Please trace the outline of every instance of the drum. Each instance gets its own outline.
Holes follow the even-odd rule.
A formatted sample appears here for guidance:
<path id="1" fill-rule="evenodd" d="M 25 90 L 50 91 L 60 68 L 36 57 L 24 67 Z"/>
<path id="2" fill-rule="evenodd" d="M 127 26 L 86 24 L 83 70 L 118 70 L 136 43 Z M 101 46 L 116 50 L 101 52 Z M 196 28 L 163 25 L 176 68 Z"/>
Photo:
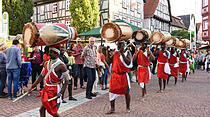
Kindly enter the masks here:
<path id="1" fill-rule="evenodd" d="M 132 36 L 132 40 L 133 38 L 136 42 L 140 42 L 140 43 L 144 42 L 148 39 L 151 38 L 152 33 L 151 32 L 151 31 L 145 29 L 139 30 L 141 29 L 137 29 L 137 30 L 133 32 Z"/>
<path id="2" fill-rule="evenodd" d="M 108 41 L 109 42 L 114 42 L 119 40 L 121 41 L 123 40 L 127 40 L 131 38 L 132 34 L 132 32 L 133 32 L 131 27 L 128 24 L 119 22 L 113 23 L 114 22 L 110 22 L 105 24 L 104 25 L 101 30 L 101 37 Z"/>
<path id="3" fill-rule="evenodd" d="M 162 42 L 166 42 L 170 40 L 171 38 L 171 34 L 167 32 L 161 32 L 164 36 L 163 40 L 162 41 Z"/>
<path id="4" fill-rule="evenodd" d="M 190 46 L 190 40 L 186 39 L 183 39 L 184 43 L 185 41 L 186 47 L 189 46 Z"/>
<path id="5" fill-rule="evenodd" d="M 161 32 L 157 31 L 159 32 L 154 32 L 151 37 L 150 40 L 152 43 L 158 43 L 162 42 L 162 41 L 164 37 L 164 36 Z"/>
<path id="6" fill-rule="evenodd" d="M 76 39 L 77 33 L 76 29 L 74 27 L 70 27 L 70 28 L 64 24 L 60 23 L 56 24 L 36 24 L 32 22 L 26 24 L 23 29 L 23 41 L 24 45 L 31 46 L 31 47 L 38 46 L 42 46 L 47 45 L 47 46 L 59 44 L 63 44 L 67 42 L 68 42 L 69 39 Z"/>
<path id="7" fill-rule="evenodd" d="M 186 45 L 184 40 L 180 39 L 176 39 L 176 45 L 175 43 L 176 47 L 181 48 L 185 48 Z"/>
<path id="8" fill-rule="evenodd" d="M 165 43 L 166 45 L 171 47 L 174 46 L 175 46 L 176 42 L 176 38 L 174 37 L 170 37 L 169 40 L 168 38 L 166 42 L 165 40 Z"/>

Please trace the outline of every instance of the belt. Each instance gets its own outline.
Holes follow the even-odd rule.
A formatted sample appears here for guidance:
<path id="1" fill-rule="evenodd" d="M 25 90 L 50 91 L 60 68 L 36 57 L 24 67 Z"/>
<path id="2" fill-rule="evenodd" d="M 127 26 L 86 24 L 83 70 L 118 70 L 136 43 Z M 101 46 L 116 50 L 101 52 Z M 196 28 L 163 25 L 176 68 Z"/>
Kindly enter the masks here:
<path id="1" fill-rule="evenodd" d="M 158 64 L 165 64 L 167 63 L 158 62 Z"/>
<path id="2" fill-rule="evenodd" d="M 144 66 L 138 65 L 138 67 L 147 67 L 149 66 Z"/>
<path id="3" fill-rule="evenodd" d="M 180 61 L 180 63 L 186 63 L 188 62 L 184 62 Z"/>
<path id="4" fill-rule="evenodd" d="M 46 83 L 47 86 L 57 86 L 58 84 L 59 83 L 48 84 Z"/>

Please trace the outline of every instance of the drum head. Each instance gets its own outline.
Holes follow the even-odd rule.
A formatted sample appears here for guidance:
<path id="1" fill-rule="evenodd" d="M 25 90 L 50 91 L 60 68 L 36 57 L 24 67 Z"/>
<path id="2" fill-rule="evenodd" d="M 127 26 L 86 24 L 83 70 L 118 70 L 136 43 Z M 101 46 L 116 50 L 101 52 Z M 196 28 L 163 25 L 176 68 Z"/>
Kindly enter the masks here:
<path id="1" fill-rule="evenodd" d="M 27 46 L 34 46 L 38 43 L 39 33 L 38 29 L 35 24 L 36 23 L 30 22 L 32 23 L 28 23 L 24 26 L 23 30 L 22 34 L 23 32 L 23 44 Z"/>
<path id="2" fill-rule="evenodd" d="M 164 42 L 167 44 L 165 45 L 171 46 L 169 47 L 175 46 L 176 42 L 176 39 L 173 37 L 171 37 L 168 41 Z"/>
<path id="3" fill-rule="evenodd" d="M 146 31 L 142 30 L 137 30 L 135 31 L 134 31 L 132 35 L 132 40 L 133 38 L 136 42 L 140 42 L 141 43 L 146 41 L 149 37 L 149 35 Z"/>
<path id="4" fill-rule="evenodd" d="M 164 35 L 160 32 L 156 32 L 152 34 L 151 39 L 150 37 L 151 42 L 158 43 L 160 43 L 163 39 Z"/>
<path id="5" fill-rule="evenodd" d="M 104 26 L 102 28 L 101 33 L 101 37 L 110 42 L 114 42 L 118 40 L 121 36 L 122 33 L 119 26 L 117 24 L 111 22 L 104 24 Z"/>

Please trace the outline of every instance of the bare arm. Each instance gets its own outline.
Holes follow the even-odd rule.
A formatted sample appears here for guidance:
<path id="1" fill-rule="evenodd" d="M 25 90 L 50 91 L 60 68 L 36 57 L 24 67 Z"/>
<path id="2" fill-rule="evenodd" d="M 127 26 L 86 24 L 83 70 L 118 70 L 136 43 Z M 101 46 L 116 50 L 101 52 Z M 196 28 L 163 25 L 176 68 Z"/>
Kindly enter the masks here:
<path id="1" fill-rule="evenodd" d="M 70 78 L 68 71 L 65 65 L 64 64 L 60 64 L 62 65 L 58 66 L 60 70 L 61 74 L 62 72 L 64 83 L 61 89 L 61 91 L 56 95 L 59 97 L 64 93 L 65 89 L 66 89 L 69 82 Z"/>
<path id="2" fill-rule="evenodd" d="M 150 50 L 148 46 L 147 48 L 147 51 L 149 56 L 150 56 L 152 60 L 155 60 L 155 58 L 153 54 Z"/>
<path id="3" fill-rule="evenodd" d="M 131 54 L 128 50 L 128 53 L 126 57 L 123 52 L 120 52 L 121 56 L 122 55 L 124 62 L 128 65 L 130 65 L 131 61 Z"/>
<path id="4" fill-rule="evenodd" d="M 136 46 L 135 48 L 135 52 L 133 56 L 133 61 L 136 60 L 136 59 L 138 55 L 138 50 Z"/>
<path id="5" fill-rule="evenodd" d="M 45 77 L 44 72 L 44 67 L 42 71 L 40 74 L 37 79 L 32 85 L 30 89 L 28 90 L 29 94 L 32 90 L 33 89 L 39 84 L 37 83 L 40 83 L 44 78 Z"/>

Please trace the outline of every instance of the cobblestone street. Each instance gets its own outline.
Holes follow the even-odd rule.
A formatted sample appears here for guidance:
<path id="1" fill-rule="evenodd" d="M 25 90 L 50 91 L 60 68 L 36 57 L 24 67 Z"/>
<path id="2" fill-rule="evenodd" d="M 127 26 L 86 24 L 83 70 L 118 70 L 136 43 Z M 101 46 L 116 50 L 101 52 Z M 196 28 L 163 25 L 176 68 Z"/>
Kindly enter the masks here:
<path id="1" fill-rule="evenodd" d="M 77 102 L 72 102 L 72 101 L 62 105 L 59 111 L 61 114 L 61 116 L 70 117 L 101 117 L 105 116 L 116 117 L 120 117 L 124 116 L 129 117 L 209 117 L 210 113 L 210 79 L 207 79 L 208 75 L 210 75 L 203 71 L 198 71 L 194 74 L 191 74 L 188 78 L 186 82 L 182 83 L 180 77 L 176 86 L 174 86 L 174 80 L 172 77 L 170 80 L 169 85 L 167 85 L 166 90 L 162 93 L 156 93 L 158 89 L 158 82 L 156 76 L 152 76 L 152 78 L 147 86 L 147 92 L 148 94 L 143 101 L 141 97 L 141 92 L 140 88 L 136 83 L 132 83 L 131 96 L 131 112 L 126 114 L 125 109 L 126 111 L 125 104 L 125 100 L 124 96 L 118 97 L 116 101 L 116 112 L 111 115 L 104 114 L 109 110 L 110 106 L 108 95 L 108 91 L 99 91 L 100 95 L 95 98 L 91 100 L 84 99 L 84 94 L 85 90 L 80 89 L 72 92 L 78 100 Z M 31 94 L 31 96 L 26 96 L 21 100 L 13 104 L 12 101 L 7 99 L 0 99 L 0 116 L 4 117 L 13 116 L 26 116 L 28 115 L 24 113 L 29 113 L 28 116 L 39 116 L 37 110 L 41 104 L 40 99 L 34 96 L 38 94 L 37 90 L 35 93 Z M 35 110 L 36 113 L 33 115 L 30 114 L 29 110 Z M 70 105 L 70 103 L 72 107 L 68 109 L 66 105 Z"/>

